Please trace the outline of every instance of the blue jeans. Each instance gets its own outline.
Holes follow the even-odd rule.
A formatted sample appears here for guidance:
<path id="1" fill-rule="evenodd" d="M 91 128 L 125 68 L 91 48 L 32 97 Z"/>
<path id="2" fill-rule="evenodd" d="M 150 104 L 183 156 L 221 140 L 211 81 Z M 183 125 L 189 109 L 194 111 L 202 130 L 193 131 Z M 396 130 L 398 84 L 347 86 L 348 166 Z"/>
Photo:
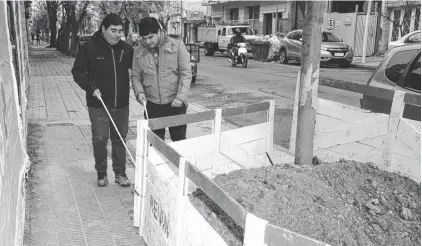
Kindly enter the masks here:
<path id="1" fill-rule="evenodd" d="M 107 172 L 107 147 L 108 139 L 111 138 L 112 148 L 112 166 L 115 174 L 125 174 L 126 165 L 126 150 L 104 108 L 89 107 L 88 110 L 91 123 L 92 139 L 95 162 L 95 169 L 99 172 Z M 122 137 L 126 141 L 126 137 L 128 132 L 128 128 L 129 106 L 119 108 L 107 108 L 114 121 Z"/>

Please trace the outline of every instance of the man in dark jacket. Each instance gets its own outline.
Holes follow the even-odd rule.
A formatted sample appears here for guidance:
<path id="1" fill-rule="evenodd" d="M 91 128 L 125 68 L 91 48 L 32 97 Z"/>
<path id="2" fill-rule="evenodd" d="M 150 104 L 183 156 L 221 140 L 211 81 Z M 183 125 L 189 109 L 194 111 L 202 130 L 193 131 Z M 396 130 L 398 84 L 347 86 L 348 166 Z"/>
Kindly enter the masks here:
<path id="1" fill-rule="evenodd" d="M 78 53 L 76 57 L 72 71 L 74 79 L 82 89 L 86 91 L 86 99 L 91 122 L 92 138 L 95 162 L 95 166 L 98 176 L 98 186 L 105 186 L 108 184 L 107 175 L 107 143 L 110 136 L 112 144 L 112 164 L 115 175 L 115 182 L 122 186 L 130 186 L 130 182 L 126 175 L 126 150 L 107 114 L 100 100 L 101 97 L 107 107 L 124 141 L 128 131 L 129 103 L 129 70 L 132 66 L 133 52 L 133 48 L 121 40 L 123 33 L 123 24 L 121 18 L 115 14 L 109 14 L 104 18 L 99 31 L 94 34 L 92 39 L 86 42 Z"/>
<path id="2" fill-rule="evenodd" d="M 192 78 L 190 60 L 190 55 L 182 41 L 168 37 L 155 17 L 144 17 L 139 24 L 140 35 L 143 39 L 135 51 L 132 68 L 132 80 L 134 92 L 138 102 L 145 106 L 150 118 L 158 118 L 186 114 L 187 108 L 187 98 L 190 88 Z M 178 141 L 186 138 L 187 125 L 169 127 L 170 136 L 173 141 Z M 165 129 L 158 129 L 153 131 L 164 141 L 165 135 Z M 146 105 L 143 104 L 146 100 Z"/>

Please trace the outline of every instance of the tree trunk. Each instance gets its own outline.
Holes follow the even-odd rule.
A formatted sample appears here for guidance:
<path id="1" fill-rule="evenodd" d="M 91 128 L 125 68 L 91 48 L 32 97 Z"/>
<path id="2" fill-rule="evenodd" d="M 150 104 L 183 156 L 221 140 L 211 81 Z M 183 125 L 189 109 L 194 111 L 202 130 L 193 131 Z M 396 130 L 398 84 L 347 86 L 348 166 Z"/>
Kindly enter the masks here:
<path id="1" fill-rule="evenodd" d="M 57 19 L 57 15 L 58 3 L 56 2 L 51 1 L 47 1 L 47 7 L 49 18 L 50 39 L 50 43 L 49 47 L 56 47 L 57 41 L 57 25 L 56 27 Z"/>
<path id="2" fill-rule="evenodd" d="M 71 4 L 65 2 L 64 5 L 66 17 L 63 30 L 63 34 L 60 39 L 60 51 L 63 53 L 67 54 L 69 50 L 69 40 L 71 29 L 71 17 L 72 13 L 71 8 Z"/>
<path id="3" fill-rule="evenodd" d="M 316 106 L 318 89 L 321 51 L 323 16 L 326 9 L 326 3 L 321 1 L 306 1 L 304 11 L 304 24 L 302 42 L 302 60 L 300 76 L 299 106 L 297 124 L 296 144 L 295 157 L 295 164 L 302 165 L 309 165 L 312 163 L 313 155 L 313 139 L 315 127 L 316 115 Z"/>
<path id="4" fill-rule="evenodd" d="M 78 27 L 76 19 L 76 13 L 75 6 L 72 6 L 71 11 L 72 11 L 71 20 L 71 33 L 69 49 L 67 53 L 68 56 L 70 56 L 74 57 L 75 55 L 76 44 L 78 29 Z"/>

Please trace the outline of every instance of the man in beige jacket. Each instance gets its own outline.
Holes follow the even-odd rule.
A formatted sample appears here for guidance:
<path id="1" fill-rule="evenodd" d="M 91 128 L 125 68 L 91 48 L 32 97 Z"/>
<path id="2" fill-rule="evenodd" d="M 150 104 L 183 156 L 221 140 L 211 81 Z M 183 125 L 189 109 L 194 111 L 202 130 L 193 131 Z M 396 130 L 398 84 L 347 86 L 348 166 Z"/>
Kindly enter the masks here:
<path id="1" fill-rule="evenodd" d="M 141 40 L 139 46 L 135 49 L 132 67 L 132 81 L 134 91 L 137 101 L 147 108 L 149 118 L 157 118 L 183 114 L 186 114 L 187 106 L 187 98 L 190 88 L 192 73 L 191 75 L 190 56 L 183 42 L 169 37 L 165 33 L 162 29 L 158 21 L 153 17 L 144 17 L 139 24 Z M 169 130 L 172 141 L 177 141 L 185 139 L 187 127 L 186 125 L 169 127 Z M 165 137 L 165 129 L 153 130 L 163 141 Z"/>

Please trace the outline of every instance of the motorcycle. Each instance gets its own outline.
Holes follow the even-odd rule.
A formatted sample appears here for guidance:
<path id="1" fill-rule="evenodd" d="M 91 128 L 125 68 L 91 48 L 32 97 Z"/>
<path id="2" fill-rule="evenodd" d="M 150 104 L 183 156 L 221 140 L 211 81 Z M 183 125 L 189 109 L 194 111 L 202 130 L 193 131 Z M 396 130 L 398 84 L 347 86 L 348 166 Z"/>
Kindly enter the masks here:
<path id="1" fill-rule="evenodd" d="M 237 46 L 238 46 L 238 50 L 237 54 L 234 54 L 233 48 L 231 51 L 231 55 L 232 59 L 229 59 L 229 62 L 231 62 L 232 66 L 236 66 L 238 64 L 242 64 L 242 68 L 246 68 L 248 63 L 247 50 L 247 44 L 245 43 L 238 43 Z"/>

